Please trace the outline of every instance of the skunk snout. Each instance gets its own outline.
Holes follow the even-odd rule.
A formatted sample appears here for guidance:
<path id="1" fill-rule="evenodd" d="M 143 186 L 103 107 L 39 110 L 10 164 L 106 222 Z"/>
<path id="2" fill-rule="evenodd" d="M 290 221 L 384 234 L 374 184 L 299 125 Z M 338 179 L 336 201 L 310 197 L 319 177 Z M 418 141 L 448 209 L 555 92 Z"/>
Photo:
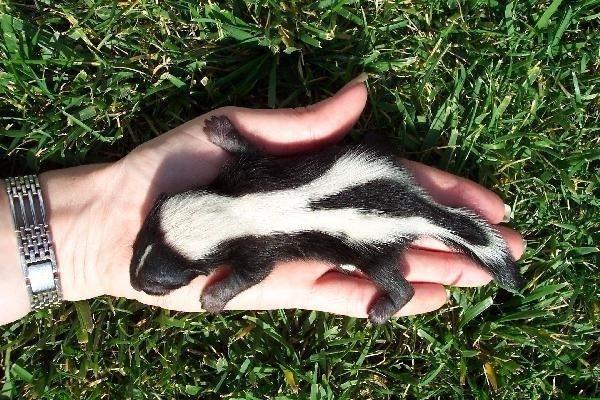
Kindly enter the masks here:
<path id="1" fill-rule="evenodd" d="M 154 243 L 143 247 L 137 248 L 130 267 L 130 281 L 133 288 L 151 295 L 163 295 L 168 293 L 173 290 L 186 285 L 197 275 L 193 270 L 181 268 L 181 261 L 178 256 L 168 247 L 158 243 Z"/>
<path id="2" fill-rule="evenodd" d="M 164 283 L 156 282 L 150 279 L 143 277 L 142 278 L 138 277 L 131 279 L 131 284 L 134 289 L 138 291 L 142 291 L 148 294 L 153 295 L 162 295 L 166 294 L 171 290 L 176 288 L 168 289 Z"/>

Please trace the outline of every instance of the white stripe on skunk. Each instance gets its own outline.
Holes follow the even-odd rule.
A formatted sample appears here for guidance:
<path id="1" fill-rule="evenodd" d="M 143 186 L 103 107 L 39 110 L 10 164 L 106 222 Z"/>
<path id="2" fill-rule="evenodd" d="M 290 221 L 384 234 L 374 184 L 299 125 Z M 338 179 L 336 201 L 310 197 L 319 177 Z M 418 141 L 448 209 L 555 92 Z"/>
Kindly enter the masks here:
<path id="1" fill-rule="evenodd" d="M 190 192 L 174 195 L 164 202 L 161 209 L 160 225 L 165 234 L 165 242 L 189 260 L 205 259 L 222 243 L 236 238 L 317 231 L 338 237 L 354 246 L 361 247 L 361 243 L 392 243 L 401 238 L 417 236 L 427 236 L 453 239 L 485 259 L 492 259 L 498 255 L 502 241 L 490 237 L 491 246 L 475 246 L 423 216 L 395 217 L 381 213 L 349 208 L 338 209 L 314 210 L 309 206 L 313 202 L 375 180 L 390 180 L 405 184 L 410 181 L 404 171 L 389 163 L 387 159 L 372 159 L 372 154 L 358 148 L 345 153 L 324 175 L 309 183 L 293 189 L 253 193 L 238 197 L 198 192 Z M 424 201 L 431 201 L 428 197 L 422 196 Z"/>

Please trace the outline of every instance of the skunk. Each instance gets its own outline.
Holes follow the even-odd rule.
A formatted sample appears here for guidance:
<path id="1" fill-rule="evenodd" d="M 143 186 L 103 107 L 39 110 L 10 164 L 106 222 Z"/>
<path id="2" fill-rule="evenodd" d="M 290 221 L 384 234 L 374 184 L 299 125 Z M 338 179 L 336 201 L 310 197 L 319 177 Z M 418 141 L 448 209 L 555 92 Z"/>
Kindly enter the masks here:
<path id="1" fill-rule="evenodd" d="M 369 320 L 377 324 L 384 323 L 411 299 L 415 291 L 400 272 L 401 256 L 416 239 L 426 236 L 435 238 L 464 253 L 488 271 L 502 287 L 516 291 L 522 283 L 504 238 L 487 223 L 468 209 L 447 207 L 437 203 L 417 185 L 408 171 L 393 155 L 361 145 L 335 146 L 309 154 L 281 157 L 263 154 L 238 133 L 226 116 L 214 116 L 205 123 L 204 130 L 211 142 L 233 154 L 212 185 L 180 193 L 160 196 L 147 217 L 135 241 L 130 276 L 132 286 L 149 294 L 162 295 L 187 284 L 198 275 L 208 275 L 221 265 L 230 265 L 231 273 L 223 279 L 204 288 L 200 301 L 205 310 L 218 314 L 235 295 L 264 280 L 277 262 L 304 259 L 320 260 L 337 265 L 353 265 L 382 289 L 384 294 L 373 302 L 368 309 Z"/>

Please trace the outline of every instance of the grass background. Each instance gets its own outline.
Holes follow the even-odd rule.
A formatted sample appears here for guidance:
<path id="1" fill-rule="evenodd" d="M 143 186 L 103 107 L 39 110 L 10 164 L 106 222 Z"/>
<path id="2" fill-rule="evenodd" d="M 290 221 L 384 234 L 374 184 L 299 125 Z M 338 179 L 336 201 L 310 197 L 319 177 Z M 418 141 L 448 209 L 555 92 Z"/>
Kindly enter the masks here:
<path id="1" fill-rule="evenodd" d="M 256 107 L 302 106 L 328 96 L 361 71 L 369 72 L 369 103 L 353 134 L 375 131 L 395 138 L 399 153 L 473 179 L 499 192 L 514 209 L 513 224 L 528 239 L 528 250 L 519 265 L 529 283 L 520 298 L 498 290 L 494 285 L 478 289 L 452 290 L 450 303 L 439 312 L 399 320 L 377 328 L 361 320 L 303 311 L 229 313 L 219 316 L 173 313 L 110 297 L 64 305 L 53 313 L 42 312 L 0 329 L 1 398 L 219 398 L 311 398 L 361 399 L 398 398 L 600 398 L 600 279 L 598 242 L 600 227 L 600 0 L 508 1 L 481 0 L 276 2 L 272 0 L 208 2 L 177 0 L 120 2 L 105 0 L 65 1 L 0 1 L 0 176 L 119 158 L 138 144 L 217 106 L 232 104 Z"/>

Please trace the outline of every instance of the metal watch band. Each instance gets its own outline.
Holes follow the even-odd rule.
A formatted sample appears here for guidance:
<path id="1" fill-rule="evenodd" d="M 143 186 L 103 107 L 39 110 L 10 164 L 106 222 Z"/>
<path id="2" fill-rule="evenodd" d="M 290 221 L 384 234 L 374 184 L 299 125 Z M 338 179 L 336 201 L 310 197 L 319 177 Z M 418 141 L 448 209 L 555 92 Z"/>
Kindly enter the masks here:
<path id="1" fill-rule="evenodd" d="M 32 310 L 38 310 L 48 308 L 60 304 L 62 296 L 57 265 L 51 237 L 45 216 L 45 210 L 39 182 L 37 177 L 33 175 L 18 177 L 13 177 L 5 179 L 6 186 L 16 234 L 21 264 L 25 278 Z"/>

